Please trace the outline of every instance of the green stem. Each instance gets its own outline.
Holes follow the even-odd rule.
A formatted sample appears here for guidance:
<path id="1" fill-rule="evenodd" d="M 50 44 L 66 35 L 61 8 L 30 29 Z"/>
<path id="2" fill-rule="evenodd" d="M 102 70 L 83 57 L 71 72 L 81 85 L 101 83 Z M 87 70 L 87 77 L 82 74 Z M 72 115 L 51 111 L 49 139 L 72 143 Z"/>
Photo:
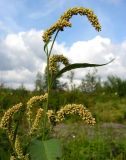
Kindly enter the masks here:
<path id="1" fill-rule="evenodd" d="M 49 57 L 51 55 L 52 49 L 57 36 L 59 32 L 59 30 L 57 30 L 57 31 L 54 38 L 49 52 Z"/>
<path id="2" fill-rule="evenodd" d="M 47 54 L 46 52 L 47 58 L 47 91 L 48 95 L 47 99 L 47 103 L 45 107 L 44 119 L 43 126 L 43 130 L 42 141 L 45 140 L 45 133 L 46 125 L 47 115 L 46 115 L 49 105 L 50 94 L 51 88 L 51 82 L 52 80 L 49 69 L 49 60 L 54 44 L 54 43 L 59 32 L 59 31 L 58 29 L 53 40 L 52 45 L 51 43 L 51 47 L 48 53 L 48 48 L 47 50 Z"/>
<path id="3" fill-rule="evenodd" d="M 49 103 L 50 87 L 50 81 L 49 68 L 49 55 L 47 58 L 47 87 L 48 85 L 47 92 L 48 94 L 47 101 L 44 112 L 46 112 L 44 114 L 44 118 L 43 129 L 43 133 L 42 140 L 45 140 L 45 135 L 46 121 L 47 117 L 46 114 L 48 109 Z"/>

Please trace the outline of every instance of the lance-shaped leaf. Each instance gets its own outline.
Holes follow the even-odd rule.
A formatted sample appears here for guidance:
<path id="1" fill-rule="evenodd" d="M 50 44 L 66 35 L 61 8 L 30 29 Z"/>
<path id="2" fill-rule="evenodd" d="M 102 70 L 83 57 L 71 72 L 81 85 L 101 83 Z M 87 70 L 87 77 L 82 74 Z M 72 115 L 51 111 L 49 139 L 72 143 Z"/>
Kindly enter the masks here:
<path id="1" fill-rule="evenodd" d="M 44 51 L 47 52 L 48 50 L 48 44 L 52 41 L 48 41 L 44 46 Z"/>
<path id="2" fill-rule="evenodd" d="M 55 79 L 62 75 L 62 74 L 66 72 L 74 69 L 81 68 L 94 67 L 98 67 L 106 65 L 112 62 L 113 61 L 115 60 L 113 58 L 112 60 L 104 64 L 96 64 L 82 63 L 77 63 L 71 64 L 65 67 L 58 72 L 53 79 L 52 84 L 55 80 Z"/>

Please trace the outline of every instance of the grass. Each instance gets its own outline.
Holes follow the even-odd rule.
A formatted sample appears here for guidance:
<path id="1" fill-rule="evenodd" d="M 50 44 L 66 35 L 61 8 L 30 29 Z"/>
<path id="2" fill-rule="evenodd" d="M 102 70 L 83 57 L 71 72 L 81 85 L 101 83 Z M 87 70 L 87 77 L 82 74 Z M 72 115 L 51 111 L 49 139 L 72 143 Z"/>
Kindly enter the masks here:
<path id="1" fill-rule="evenodd" d="M 76 103 L 83 103 L 92 113 L 96 119 L 97 123 L 94 127 L 85 126 L 81 122 L 76 123 L 76 118 L 71 118 L 67 120 L 64 124 L 58 125 L 55 128 L 53 132 L 53 137 L 60 138 L 63 143 L 63 160 L 126 160 L 126 98 L 124 97 L 120 98 L 116 95 L 112 94 L 111 95 L 101 94 L 87 94 L 78 93 L 78 96 L 73 97 L 73 95 L 67 97 L 67 93 L 63 93 L 56 102 L 52 98 L 53 106 L 61 106 L 61 104 L 71 103 L 75 102 Z M 0 160 L 9 160 L 9 154 L 8 141 L 4 132 L 0 129 Z M 0 112 L 3 116 L 3 109 L 1 108 Z M 71 101 L 71 97 L 74 99 Z"/>
<path id="2" fill-rule="evenodd" d="M 103 101 L 101 97 L 97 97 L 97 98 L 94 103 L 94 106 L 92 103 L 92 107 L 91 105 L 90 109 L 92 113 L 95 117 L 98 123 L 99 122 L 110 122 L 121 123 L 126 124 L 125 122 L 126 120 L 126 99 L 125 97 L 120 99 L 120 98 L 116 97 L 118 96 L 113 96 L 113 98 L 110 94 L 109 96 L 110 96 L 107 100 L 105 96 L 103 96 Z"/>
<path id="3" fill-rule="evenodd" d="M 126 158 L 126 129 L 125 125 L 121 125 L 112 123 L 111 124 L 109 123 L 99 124 L 94 127 L 83 126 L 81 122 L 78 126 L 77 122 L 76 124 L 72 125 L 68 124 L 66 125 L 62 124 L 61 126 L 57 126 L 55 129 L 55 136 L 59 138 L 63 141 L 63 160 L 125 160 Z"/>

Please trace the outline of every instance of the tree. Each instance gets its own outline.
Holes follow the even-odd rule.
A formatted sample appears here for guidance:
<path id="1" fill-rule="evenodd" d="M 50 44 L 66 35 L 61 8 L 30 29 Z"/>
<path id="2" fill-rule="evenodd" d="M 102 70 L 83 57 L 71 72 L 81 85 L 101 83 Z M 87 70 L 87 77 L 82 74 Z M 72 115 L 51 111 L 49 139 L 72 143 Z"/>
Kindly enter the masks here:
<path id="1" fill-rule="evenodd" d="M 89 71 L 85 76 L 85 78 L 83 78 L 79 87 L 81 91 L 86 92 L 92 92 L 96 90 L 97 86 L 100 86 L 100 77 L 97 76 L 97 70 L 98 69 L 94 68 L 93 72 L 91 72 Z"/>
<path id="2" fill-rule="evenodd" d="M 70 82 L 70 89 L 73 90 L 75 89 L 75 84 L 73 83 L 74 75 L 74 71 L 70 71 L 70 74 L 67 76 Z"/>
<path id="3" fill-rule="evenodd" d="M 22 82 L 18 89 L 21 90 L 26 90 L 26 89 L 23 83 Z"/>
<path id="4" fill-rule="evenodd" d="M 44 74 L 43 76 L 41 72 L 38 72 L 36 76 L 35 87 L 36 90 L 38 91 L 42 91 L 46 88 L 44 88 L 45 84 L 44 79 Z"/>
<path id="5" fill-rule="evenodd" d="M 107 77 L 107 81 L 104 82 L 104 88 L 107 92 L 114 93 L 118 94 L 121 98 L 121 96 L 126 96 L 126 80 L 122 80 L 120 77 L 112 75 L 111 75 Z"/>

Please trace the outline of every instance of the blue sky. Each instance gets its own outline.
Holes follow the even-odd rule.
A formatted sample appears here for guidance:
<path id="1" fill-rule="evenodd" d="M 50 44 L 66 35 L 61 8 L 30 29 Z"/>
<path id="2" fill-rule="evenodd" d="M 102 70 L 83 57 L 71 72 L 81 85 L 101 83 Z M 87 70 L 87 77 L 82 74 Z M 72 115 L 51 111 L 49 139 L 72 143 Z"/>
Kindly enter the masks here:
<path id="1" fill-rule="evenodd" d="M 113 42 L 117 42 L 123 41 L 126 37 L 126 16 L 125 12 L 126 8 L 126 1 L 124 0 L 87 0 L 59 0 L 35 0 L 37 1 L 29 0 L 1 0 L 0 3 L 0 36 L 2 37 L 9 33 L 15 33 L 17 32 L 31 30 L 29 29 L 34 28 L 38 30 L 42 30 L 47 28 L 57 20 L 64 11 L 70 7 L 79 6 L 87 7 L 88 8 L 92 8 L 97 15 L 102 26 L 102 30 L 99 34 L 99 35 L 111 38 Z M 73 28 L 71 30 L 67 29 L 65 34 L 65 32 L 60 36 L 59 41 L 66 41 L 69 45 L 73 42 L 78 39 L 81 40 L 89 39 L 93 37 L 98 34 L 95 31 L 86 20 L 86 17 L 75 16 L 72 20 L 73 24 Z M 65 38 L 68 33 L 69 31 L 69 36 L 67 39 Z"/>
<path id="2" fill-rule="evenodd" d="M 85 61 L 96 63 L 105 62 L 114 57 L 117 59 L 110 67 L 99 70 L 99 74 L 101 74 L 101 77 L 105 77 L 111 74 L 117 74 L 123 78 L 126 78 L 126 69 L 125 71 L 126 63 L 125 61 L 126 57 L 126 12 L 125 14 L 126 6 L 126 0 L 35 0 L 0 0 L 0 81 L 7 84 L 12 86 L 17 87 L 22 83 L 26 84 L 27 88 L 33 88 L 33 84 L 35 79 L 35 76 L 38 71 L 43 71 L 45 64 L 45 59 L 42 46 L 43 44 L 41 37 L 44 30 L 57 21 L 61 14 L 68 8 L 78 6 L 82 6 L 87 8 L 91 8 L 98 17 L 102 27 L 102 31 L 97 33 L 85 17 L 78 16 L 74 16 L 71 21 L 72 23 L 72 28 L 68 28 L 63 32 L 61 32 L 58 36 L 56 44 L 54 48 L 54 52 L 63 52 L 66 56 L 69 55 L 71 62 L 84 60 Z M 78 71 L 74 78 L 77 80 L 82 78 L 82 71 Z M 85 50 L 86 55 L 82 56 L 82 52 Z M 20 71 L 20 75 L 18 74 Z"/>

